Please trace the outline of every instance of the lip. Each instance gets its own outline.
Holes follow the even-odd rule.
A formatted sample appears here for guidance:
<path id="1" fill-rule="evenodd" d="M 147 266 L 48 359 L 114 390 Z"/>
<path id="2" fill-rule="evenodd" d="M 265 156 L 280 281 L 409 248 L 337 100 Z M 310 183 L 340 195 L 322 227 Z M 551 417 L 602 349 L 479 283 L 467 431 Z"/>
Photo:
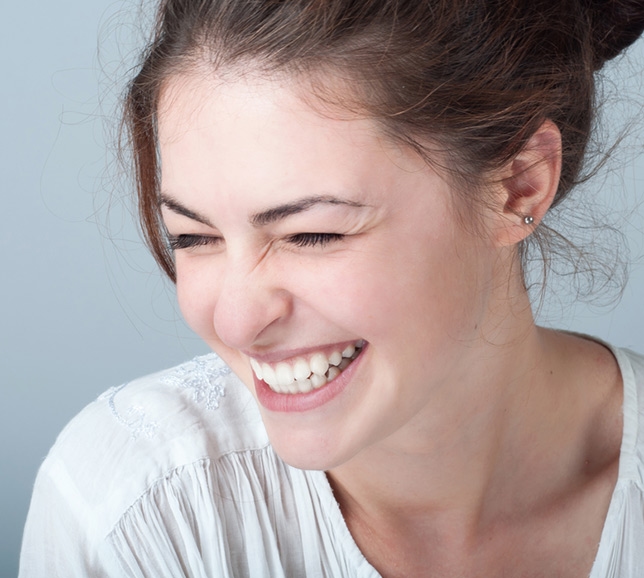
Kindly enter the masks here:
<path id="1" fill-rule="evenodd" d="M 342 393 L 349 383 L 357 370 L 368 347 L 366 342 L 359 354 L 351 364 L 334 379 L 320 388 L 307 393 L 287 394 L 275 392 L 263 381 L 258 379 L 253 372 L 254 385 L 258 401 L 265 409 L 275 412 L 304 412 L 313 410 L 327 403 Z"/>

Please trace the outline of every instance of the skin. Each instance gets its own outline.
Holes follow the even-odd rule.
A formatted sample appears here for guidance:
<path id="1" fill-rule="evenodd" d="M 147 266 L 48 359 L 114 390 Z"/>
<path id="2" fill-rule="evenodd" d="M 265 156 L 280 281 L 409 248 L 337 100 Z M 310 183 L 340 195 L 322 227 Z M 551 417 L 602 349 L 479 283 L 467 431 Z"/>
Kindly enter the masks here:
<path id="1" fill-rule="evenodd" d="M 535 327 L 516 259 L 516 245 L 533 230 L 522 222 L 522 215 L 533 215 L 537 224 L 547 210 L 556 189 L 560 168 L 559 132 L 546 121 L 521 154 L 497 175 L 476 233 L 461 226 L 456 196 L 449 182 L 414 154 L 382 138 L 372 120 L 321 115 L 294 80 L 266 80 L 251 74 L 219 80 L 203 71 L 169 80 L 159 105 L 159 140 L 162 168 L 163 217 L 170 234 L 199 243 L 175 251 L 178 301 L 188 324 L 228 363 L 255 395 L 249 357 L 272 363 L 363 338 L 368 344 L 345 390 L 325 404 L 300 412 L 260 410 L 274 449 L 288 464 L 326 471 L 355 542 L 383 576 L 581 576 L 589 573 L 616 478 L 621 434 L 621 377 L 611 352 L 595 342 Z M 322 244 L 310 244 L 311 234 L 343 235 Z M 288 215 L 284 208 L 304 200 L 311 206 Z"/>

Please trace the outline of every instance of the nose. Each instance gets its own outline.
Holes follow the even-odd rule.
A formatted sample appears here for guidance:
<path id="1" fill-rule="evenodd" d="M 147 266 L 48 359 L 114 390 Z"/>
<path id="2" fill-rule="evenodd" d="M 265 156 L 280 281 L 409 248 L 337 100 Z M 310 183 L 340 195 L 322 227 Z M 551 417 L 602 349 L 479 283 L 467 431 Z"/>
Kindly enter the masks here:
<path id="1" fill-rule="evenodd" d="M 219 280 L 219 291 L 214 311 L 214 329 L 219 339 L 228 347 L 240 350 L 246 350 L 256 347 L 269 345 L 272 339 L 276 339 L 279 332 L 291 312 L 292 300 L 290 293 L 280 284 L 278 272 L 265 270 L 262 266 L 250 267 L 241 262 L 229 262 L 223 275 Z"/>

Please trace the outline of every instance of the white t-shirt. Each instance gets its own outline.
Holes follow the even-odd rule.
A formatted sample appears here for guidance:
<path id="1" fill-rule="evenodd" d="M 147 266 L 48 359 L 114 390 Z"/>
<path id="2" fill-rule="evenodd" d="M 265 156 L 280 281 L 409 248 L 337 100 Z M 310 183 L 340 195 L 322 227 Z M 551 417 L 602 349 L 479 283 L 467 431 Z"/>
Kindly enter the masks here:
<path id="1" fill-rule="evenodd" d="M 272 450 L 253 397 L 217 356 L 211 354 L 110 390 L 82 411 L 62 432 L 38 474 L 24 535 L 19 578 L 149 577 L 154 578 L 278 578 L 285 577 L 374 578 L 378 576 L 357 547 L 348 530 L 324 472 L 298 470 L 283 463 Z M 644 420 L 644 358 L 624 350 L 614 350 L 624 379 L 624 432 L 618 478 L 591 578 L 640 578 L 644 576 L 644 434 L 638 431 Z"/>

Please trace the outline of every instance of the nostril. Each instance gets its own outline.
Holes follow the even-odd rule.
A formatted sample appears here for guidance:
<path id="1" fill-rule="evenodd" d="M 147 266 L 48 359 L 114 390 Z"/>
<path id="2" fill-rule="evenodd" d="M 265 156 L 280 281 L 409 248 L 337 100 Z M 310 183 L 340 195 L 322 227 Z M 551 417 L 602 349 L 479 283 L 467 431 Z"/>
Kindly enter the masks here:
<path id="1" fill-rule="evenodd" d="M 260 341 L 268 338 L 270 333 L 290 314 L 291 307 L 289 298 L 284 292 L 258 285 L 248 284 L 244 287 L 229 287 L 225 292 L 221 291 L 215 307 L 213 318 L 213 323 L 215 331 L 224 344 L 232 348 L 242 350 L 251 348 Z"/>

